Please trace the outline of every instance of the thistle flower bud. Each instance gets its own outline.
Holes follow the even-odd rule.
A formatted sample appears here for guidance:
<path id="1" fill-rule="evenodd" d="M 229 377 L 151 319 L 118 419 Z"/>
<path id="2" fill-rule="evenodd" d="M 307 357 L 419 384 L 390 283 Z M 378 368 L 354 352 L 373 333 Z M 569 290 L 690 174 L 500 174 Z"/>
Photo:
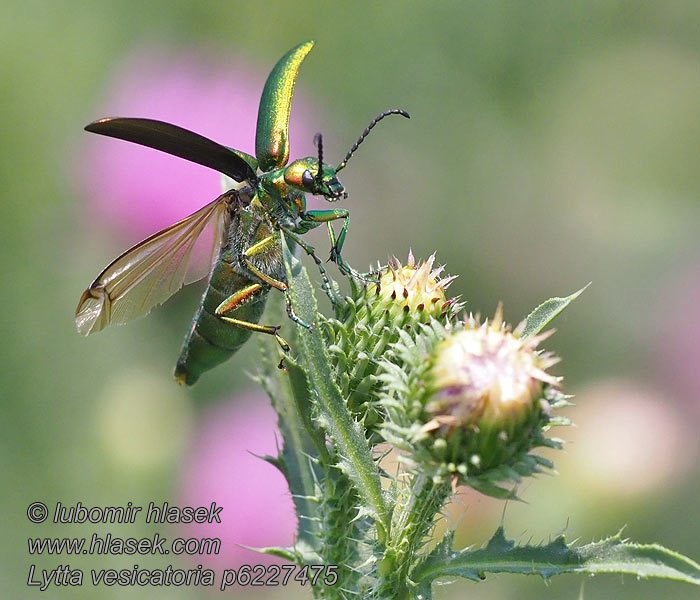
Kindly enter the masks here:
<path id="1" fill-rule="evenodd" d="M 405 265 L 395 258 L 375 273 L 377 281 L 360 284 L 351 279 L 352 293 L 344 305 L 337 308 L 337 318 L 325 321 L 326 338 L 342 391 L 346 397 L 349 408 L 373 432 L 384 418 L 376 406 L 378 382 L 376 376 L 378 363 L 393 344 L 399 340 L 399 331 L 418 332 L 418 325 L 430 323 L 434 319 L 445 325 L 454 320 L 462 305 L 455 298 L 447 299 L 445 291 L 454 277 L 440 277 L 444 267 L 433 268 L 435 256 L 431 255 L 425 262 L 417 261 L 410 251 Z"/>
<path id="2" fill-rule="evenodd" d="M 535 347 L 550 334 L 520 338 L 521 327 L 513 331 L 503 323 L 500 305 L 493 319 L 482 324 L 477 317 L 469 316 L 461 326 L 449 331 L 434 325 L 426 329 L 424 338 L 414 345 L 403 339 L 396 350 L 404 366 L 399 374 L 394 367 L 384 365 L 383 372 L 388 392 L 382 401 L 388 406 L 397 407 L 388 411 L 393 423 L 387 424 L 387 438 L 410 454 L 406 461 L 413 468 L 431 475 L 436 482 L 450 480 L 453 485 L 467 484 L 490 495 L 505 497 L 511 492 L 495 485 L 496 481 L 511 479 L 517 482 L 521 476 L 530 475 L 552 465 L 544 459 L 527 453 L 536 446 L 559 447 L 559 441 L 544 438 L 544 432 L 553 424 L 565 424 L 565 420 L 552 416 L 552 408 L 566 404 L 564 397 L 557 389 L 559 379 L 546 372 L 557 360 L 552 354 L 538 352 Z"/>
<path id="3" fill-rule="evenodd" d="M 541 409 L 548 413 L 546 400 L 541 401 L 543 384 L 557 386 L 559 379 L 545 372 L 547 368 L 559 361 L 550 354 L 538 354 L 535 349 L 539 342 L 549 336 L 551 332 L 523 340 L 512 333 L 502 320 L 502 310 L 500 306 L 491 322 L 486 321 L 481 325 L 472 317 L 466 320 L 464 328 L 450 336 L 437 347 L 431 373 L 433 389 L 431 398 L 425 407 L 427 413 L 434 416 L 423 428 L 426 432 L 441 429 L 448 431 L 458 427 L 477 429 L 487 427 L 510 428 L 524 419 L 532 412 Z"/>
<path id="4" fill-rule="evenodd" d="M 403 267 L 397 257 L 389 262 L 388 266 L 380 271 L 379 281 L 368 285 L 365 292 L 366 304 L 370 315 L 379 316 L 380 311 L 385 311 L 394 321 L 404 313 L 407 323 L 429 322 L 431 318 L 439 319 L 455 311 L 451 307 L 456 303 L 456 299 L 447 300 L 445 290 L 456 277 L 452 276 L 441 279 L 439 277 L 445 267 L 433 268 L 435 254 L 431 255 L 424 263 L 416 263 L 413 253 L 409 252 L 407 264 Z"/>

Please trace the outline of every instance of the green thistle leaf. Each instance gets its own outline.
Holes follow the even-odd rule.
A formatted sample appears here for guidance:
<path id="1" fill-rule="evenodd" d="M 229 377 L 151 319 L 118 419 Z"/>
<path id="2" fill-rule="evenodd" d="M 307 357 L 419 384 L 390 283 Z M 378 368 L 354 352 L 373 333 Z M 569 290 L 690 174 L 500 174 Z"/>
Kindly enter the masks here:
<path id="1" fill-rule="evenodd" d="M 267 461 L 276 466 L 286 478 L 294 503 L 298 521 L 297 545 L 306 552 L 318 550 L 318 541 L 321 536 L 317 497 L 319 493 L 317 483 L 321 472 L 315 465 L 315 459 L 325 450 L 323 433 L 311 422 L 310 397 L 307 381 L 302 369 L 290 361 L 286 361 L 287 373 L 277 368 L 280 353 L 270 340 L 264 340 L 268 343 L 261 344 L 261 369 L 257 379 L 270 398 L 278 417 L 278 427 L 283 440 L 282 448 L 277 457 L 264 457 Z M 274 303 L 268 312 L 274 322 L 280 320 L 284 314 L 279 303 Z"/>
<path id="2" fill-rule="evenodd" d="M 554 297 L 545 301 L 533 310 L 526 318 L 525 325 L 520 337 L 525 338 L 529 337 L 538 333 L 586 289 L 592 284 L 590 283 L 568 297 Z"/>
<path id="3" fill-rule="evenodd" d="M 451 551 L 448 542 L 451 538 L 446 538 L 414 570 L 411 577 L 425 591 L 434 579 L 444 576 L 460 576 L 475 581 L 483 580 L 486 573 L 514 573 L 539 575 L 546 579 L 554 575 L 569 573 L 583 573 L 587 574 L 610 573 L 632 574 L 642 578 L 652 577 L 669 579 L 700 585 L 700 565 L 686 557 L 656 544 L 635 544 L 623 539 L 620 533 L 607 539 L 576 547 L 572 544 L 567 544 L 563 535 L 546 545 L 518 545 L 505 537 L 503 528 L 499 528 L 486 546 L 478 550 L 464 549 L 460 551 Z"/>
<path id="4" fill-rule="evenodd" d="M 262 554 L 271 555 L 301 566 L 313 564 L 320 564 L 322 560 L 318 553 L 313 549 L 308 547 L 305 543 L 298 543 L 291 547 L 264 547 L 258 548 L 244 545 L 240 545 L 242 548 Z"/>
<path id="5" fill-rule="evenodd" d="M 339 466 L 353 482 L 360 496 L 372 512 L 372 516 L 377 522 L 378 534 L 381 538 L 389 533 L 389 513 L 381 486 L 378 468 L 372 457 L 369 445 L 358 423 L 354 422 L 347 409 L 340 390 L 331 376 L 332 370 L 322 335 L 318 327 L 307 329 L 298 328 L 299 349 L 308 378 L 310 390 L 314 393 L 320 411 L 328 428 L 328 432 L 338 448 L 343 460 Z M 318 313 L 316 299 L 306 270 L 290 251 L 283 233 L 282 243 L 291 303 L 296 314 L 307 323 L 315 323 Z"/>

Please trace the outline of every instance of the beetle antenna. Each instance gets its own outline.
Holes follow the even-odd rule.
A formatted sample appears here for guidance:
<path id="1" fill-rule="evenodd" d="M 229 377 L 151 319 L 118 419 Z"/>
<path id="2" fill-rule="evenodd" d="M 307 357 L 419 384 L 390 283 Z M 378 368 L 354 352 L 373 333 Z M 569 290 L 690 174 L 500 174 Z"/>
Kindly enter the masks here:
<path id="1" fill-rule="evenodd" d="M 344 168 L 351 157 L 370 132 L 376 125 L 376 124 L 389 115 L 396 114 L 400 115 L 406 118 L 410 118 L 410 115 L 405 111 L 401 109 L 391 109 L 381 113 L 370 122 L 363 132 L 342 161 L 335 170 L 337 172 Z"/>
<path id="2" fill-rule="evenodd" d="M 323 149 L 322 134 L 318 132 L 314 137 L 314 143 L 317 147 L 318 153 L 318 171 L 316 177 L 316 184 L 320 187 L 322 180 Z"/>

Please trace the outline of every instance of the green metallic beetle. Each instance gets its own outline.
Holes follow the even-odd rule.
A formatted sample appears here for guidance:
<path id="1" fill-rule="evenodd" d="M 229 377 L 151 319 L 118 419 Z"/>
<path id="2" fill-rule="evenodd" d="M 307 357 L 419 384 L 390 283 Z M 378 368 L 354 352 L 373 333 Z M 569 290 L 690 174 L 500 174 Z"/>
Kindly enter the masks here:
<path id="1" fill-rule="evenodd" d="M 348 196 L 336 176 L 375 124 L 390 114 L 410 115 L 399 109 L 388 110 L 374 118 L 337 168 L 323 163 L 322 137 L 315 138 L 319 156 L 296 160 L 287 166 L 289 155 L 288 125 L 293 91 L 299 67 L 314 44 L 310 40 L 292 49 L 279 60 L 266 80 L 260 103 L 256 134 L 256 157 L 224 146 L 183 128 L 156 120 L 135 118 L 104 118 L 87 125 L 85 130 L 151 147 L 219 171 L 240 184 L 186 218 L 140 242 L 110 263 L 87 289 L 79 300 L 75 319 L 78 332 L 86 336 L 114 323 L 123 323 L 144 315 L 178 291 L 182 285 L 206 276 L 189 265 L 194 247 L 206 229 L 214 229 L 214 252 L 207 288 L 184 343 L 174 374 L 179 382 L 191 385 L 208 370 L 228 359 L 256 331 L 273 335 L 286 354 L 290 346 L 278 333 L 280 326 L 259 325 L 268 291 L 273 287 L 285 293 L 288 316 L 299 325 L 309 327 L 294 315 L 288 295 L 280 232 L 313 257 L 321 272 L 324 290 L 334 302 L 335 296 L 320 259 L 300 235 L 326 222 L 331 243 L 331 258 L 345 275 L 363 278 L 344 262 L 341 255 L 350 217 L 346 209 L 306 211 L 305 193 L 321 195 L 331 202 Z M 337 239 L 331 223 L 339 219 L 344 221 Z"/>

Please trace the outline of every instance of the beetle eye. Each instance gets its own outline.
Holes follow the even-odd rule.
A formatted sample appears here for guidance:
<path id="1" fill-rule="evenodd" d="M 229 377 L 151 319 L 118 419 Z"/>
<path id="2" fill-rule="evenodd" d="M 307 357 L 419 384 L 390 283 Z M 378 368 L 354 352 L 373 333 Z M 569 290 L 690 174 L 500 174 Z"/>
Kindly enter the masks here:
<path id="1" fill-rule="evenodd" d="M 304 187 L 309 190 L 313 189 L 314 185 L 314 179 L 310 171 L 311 170 L 306 169 L 302 174 L 301 181 Z"/>

